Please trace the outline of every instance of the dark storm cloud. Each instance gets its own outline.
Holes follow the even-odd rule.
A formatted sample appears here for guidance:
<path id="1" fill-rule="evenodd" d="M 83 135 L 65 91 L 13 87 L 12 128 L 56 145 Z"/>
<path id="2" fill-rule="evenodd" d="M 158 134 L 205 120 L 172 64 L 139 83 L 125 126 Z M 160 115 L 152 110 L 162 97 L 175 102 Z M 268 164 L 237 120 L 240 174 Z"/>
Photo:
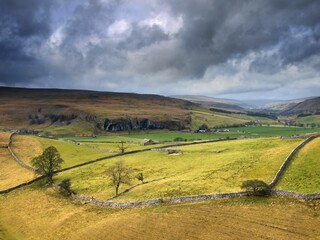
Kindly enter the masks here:
<path id="1" fill-rule="evenodd" d="M 296 77 L 294 86 L 298 86 L 300 82 L 314 81 L 311 88 L 320 90 L 319 70 L 320 36 L 320 3 L 316 0 L 236 0 L 232 1 L 214 0 L 176 0 L 172 1 L 144 0 L 72 0 L 67 3 L 63 1 L 45 1 L 39 0 L 19 1 L 6 0 L 0 2 L 0 83 L 8 85 L 28 85 L 45 83 L 44 86 L 101 89 L 119 91 L 135 91 L 146 92 L 151 91 L 165 94 L 184 91 L 191 93 L 230 93 L 284 88 L 289 84 L 286 78 L 293 79 L 292 75 Z M 213 88 L 198 88 L 198 82 Z M 182 88 L 186 85 L 193 87 Z"/>
<path id="2" fill-rule="evenodd" d="M 46 74 L 44 67 L 34 54 L 33 49 L 38 47 L 46 38 L 50 33 L 49 17 L 50 1 L 32 0 L 28 1 L 10 0 L 4 0 L 0 2 L 0 82 L 12 85 L 20 82 L 31 81 Z"/>

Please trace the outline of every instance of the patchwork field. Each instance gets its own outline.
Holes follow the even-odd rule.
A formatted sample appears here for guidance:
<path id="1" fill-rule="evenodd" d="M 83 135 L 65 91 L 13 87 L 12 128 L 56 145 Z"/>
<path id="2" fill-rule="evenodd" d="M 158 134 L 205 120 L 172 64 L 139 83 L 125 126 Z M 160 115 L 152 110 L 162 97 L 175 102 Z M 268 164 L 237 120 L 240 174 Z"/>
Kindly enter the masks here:
<path id="1" fill-rule="evenodd" d="M 122 209 L 102 208 L 83 204 L 62 198 L 54 189 L 38 189 L 34 186 L 0 196 L 0 239 L 49 239 L 149 239 L 264 239 L 316 239 L 320 237 L 320 215 L 319 200 L 311 203 L 279 198 L 250 198 L 212 201 L 189 204 L 169 205 L 163 205 L 151 207 Z"/>
<path id="2" fill-rule="evenodd" d="M 39 182 L 0 196 L 0 239 L 153 239 L 309 239 L 320 239 L 320 201 L 301 202 L 297 200 L 277 197 L 259 198 L 253 197 L 180 204 L 162 204 L 157 206 L 120 209 L 96 206 L 61 196 L 56 188 L 45 187 Z M 242 181 L 250 179 L 259 179 L 269 183 L 285 158 L 303 139 L 255 138 L 251 139 L 233 140 L 168 148 L 179 150 L 182 154 L 169 154 L 165 151 L 150 151 L 120 156 L 60 173 L 54 177 L 57 184 L 64 179 L 71 178 L 71 189 L 81 195 L 90 196 L 102 200 L 106 200 L 114 195 L 114 190 L 106 174 L 106 169 L 120 159 L 134 170 L 130 184 L 121 184 L 120 192 L 139 182 L 135 177 L 137 173 L 143 172 L 146 181 L 157 180 L 137 187 L 112 201 L 133 201 L 157 198 L 200 194 L 239 191 Z M 51 145 L 56 146 L 65 162 L 62 167 L 70 166 L 100 157 L 115 154 L 105 150 L 118 151 L 119 140 L 136 139 L 124 144 L 128 151 L 163 146 L 163 144 L 144 146 L 138 145 L 143 138 L 152 138 L 152 134 L 130 134 L 122 136 L 106 136 L 94 138 L 74 138 L 84 142 L 80 145 L 61 140 L 55 140 L 30 136 L 14 135 L 12 146 L 17 155 L 28 164 L 33 157 L 42 153 L 43 149 Z M 319 137 L 309 143 L 297 153 L 280 181 L 278 189 L 310 193 L 320 192 L 318 159 L 320 142 Z M 17 185 L 34 177 L 33 173 L 23 169 L 10 157 L 7 149 L 0 149 L 0 165 L 6 171 L 0 171 L 0 190 Z M 255 128 L 243 128 L 249 135 L 257 132 L 261 135 L 269 136 L 279 129 L 285 134 L 291 134 L 293 129 L 278 127 L 257 127 Z M 184 133 L 158 132 L 154 134 L 158 138 L 176 137 Z M 204 136 L 211 136 L 208 134 L 198 134 Z"/>
<path id="3" fill-rule="evenodd" d="M 131 168 L 136 169 L 136 173 L 143 172 L 146 181 L 148 181 L 165 177 L 165 179 L 142 185 L 134 189 L 117 199 L 117 201 L 129 201 L 151 199 L 155 198 L 210 193 L 239 191 L 241 183 L 245 180 L 258 178 L 269 183 L 285 158 L 291 151 L 296 146 L 303 140 L 299 139 L 284 140 L 278 139 L 249 139 L 247 140 L 238 140 L 177 147 L 183 153 L 179 155 L 171 155 L 166 152 L 154 151 L 143 152 L 131 155 L 125 155 L 112 159 L 60 173 L 57 177 L 57 182 L 70 177 L 72 184 L 72 189 L 78 193 L 83 195 L 92 196 L 98 199 L 106 199 L 114 196 L 114 189 L 111 185 L 105 170 L 117 161 L 121 160 Z M 129 185 L 122 185 L 119 190 L 122 191 Z M 133 179 L 131 185 L 138 183 L 138 180 Z"/>
<path id="4" fill-rule="evenodd" d="M 144 139 L 150 139 L 154 141 L 167 142 L 173 141 L 178 138 L 186 141 L 201 140 L 224 139 L 228 137 L 230 138 L 237 137 L 262 137 L 285 136 L 300 135 L 312 133 L 320 132 L 320 128 L 305 128 L 295 127 L 273 126 L 254 126 L 250 127 L 246 127 L 228 128 L 229 132 L 212 132 L 204 133 L 182 132 L 154 131 L 149 131 L 142 133 L 131 133 L 113 134 L 109 134 L 105 136 L 89 137 L 68 137 L 62 138 L 83 142 L 117 142 L 124 141 L 140 143 Z"/>
<path id="5" fill-rule="evenodd" d="M 277 187 L 278 189 L 285 190 L 293 191 L 303 193 L 320 193 L 320 157 L 320 138 L 316 138 L 309 143 L 297 153 L 290 163 L 279 183 Z"/>

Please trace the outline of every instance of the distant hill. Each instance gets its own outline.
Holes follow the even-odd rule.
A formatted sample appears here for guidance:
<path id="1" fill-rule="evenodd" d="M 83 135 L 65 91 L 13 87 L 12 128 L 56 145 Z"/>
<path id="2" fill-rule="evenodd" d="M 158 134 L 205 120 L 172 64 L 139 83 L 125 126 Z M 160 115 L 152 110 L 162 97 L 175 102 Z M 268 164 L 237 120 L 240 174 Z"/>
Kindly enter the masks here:
<path id="1" fill-rule="evenodd" d="M 50 126 L 66 126 L 73 125 L 80 129 L 85 126 L 87 130 L 97 128 L 104 130 L 110 131 L 143 129 L 160 129 L 164 128 L 173 130 L 182 129 L 190 123 L 190 112 L 188 109 L 196 105 L 190 102 L 173 98 L 156 95 L 152 95 L 128 93 L 98 92 L 94 91 L 72 90 L 48 89 L 32 89 L 0 87 L 0 127 L 5 128 L 50 128 Z"/>
<path id="2" fill-rule="evenodd" d="M 249 105 L 236 100 L 228 99 L 224 99 L 211 97 L 195 95 L 174 95 L 170 97 L 186 100 L 195 103 L 199 104 L 207 108 L 212 108 L 212 107 L 220 109 L 224 109 L 228 110 L 237 111 L 243 112 L 245 109 L 250 107 Z"/>
<path id="3" fill-rule="evenodd" d="M 320 97 L 318 97 L 314 98 L 308 99 L 292 106 L 288 109 L 282 112 L 282 115 L 292 115 L 309 114 L 313 114 L 320 113 Z"/>
<path id="4" fill-rule="evenodd" d="M 293 107 L 297 104 L 302 102 L 306 100 L 305 97 L 304 99 L 286 100 L 273 101 L 266 104 L 261 107 L 261 108 L 273 110 L 278 111 L 284 111 L 288 110 Z"/>

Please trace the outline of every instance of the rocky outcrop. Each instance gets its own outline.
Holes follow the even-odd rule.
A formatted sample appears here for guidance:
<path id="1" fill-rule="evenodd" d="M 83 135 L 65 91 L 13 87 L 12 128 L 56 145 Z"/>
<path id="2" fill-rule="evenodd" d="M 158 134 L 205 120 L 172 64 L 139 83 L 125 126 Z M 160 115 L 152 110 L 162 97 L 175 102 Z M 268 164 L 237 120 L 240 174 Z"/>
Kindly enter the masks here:
<path id="1" fill-rule="evenodd" d="M 118 131 L 139 130 L 160 129 L 179 130 L 184 129 L 184 127 L 180 122 L 174 121 L 153 121 L 149 119 L 143 119 L 131 118 L 123 119 L 125 118 L 121 119 L 113 120 L 105 119 L 105 120 L 103 124 L 98 124 L 97 127 L 103 130 L 108 131 L 114 132 Z"/>

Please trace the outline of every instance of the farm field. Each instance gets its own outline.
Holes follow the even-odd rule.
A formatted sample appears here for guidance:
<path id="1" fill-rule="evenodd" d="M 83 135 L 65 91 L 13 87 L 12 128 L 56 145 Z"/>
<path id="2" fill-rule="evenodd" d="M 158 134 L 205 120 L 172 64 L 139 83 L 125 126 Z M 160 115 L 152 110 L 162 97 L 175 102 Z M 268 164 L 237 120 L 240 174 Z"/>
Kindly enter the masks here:
<path id="1" fill-rule="evenodd" d="M 320 138 L 316 138 L 309 143 L 297 153 L 290 163 L 280 181 L 277 187 L 278 189 L 285 190 L 293 191 L 303 193 L 320 193 L 320 167 L 319 162 L 320 158 Z"/>
<path id="2" fill-rule="evenodd" d="M 202 124 L 207 124 L 208 127 L 211 128 L 222 126 L 237 124 L 244 124 L 251 121 L 258 121 L 259 123 L 266 124 L 278 124 L 277 121 L 270 119 L 262 117 L 258 117 L 250 116 L 243 114 L 233 114 L 221 113 L 210 111 L 211 110 L 206 111 L 202 109 L 201 110 L 199 109 L 198 111 L 194 110 L 195 111 L 191 111 L 191 123 L 190 125 L 191 129 L 195 130 L 199 128 Z"/>
<path id="3" fill-rule="evenodd" d="M 150 139 L 154 141 L 167 142 L 174 141 L 177 137 L 188 141 L 197 140 L 205 140 L 220 139 L 239 137 L 264 137 L 283 136 L 300 135 L 318 132 L 320 132 L 320 128 L 303 128 L 295 127 L 273 126 L 251 126 L 253 127 L 248 127 L 226 128 L 230 131 L 228 132 L 196 133 L 188 132 L 180 132 L 154 131 L 149 131 L 145 133 L 124 133 L 120 135 L 110 134 L 105 136 L 89 137 L 67 137 L 63 138 L 77 141 L 82 142 L 118 142 L 122 141 L 135 142 L 140 142 L 144 139 Z"/>
<path id="4" fill-rule="evenodd" d="M 10 133 L 0 131 L 0 145 L 7 145 L 9 141 Z"/>
<path id="5" fill-rule="evenodd" d="M 297 123 L 300 124 L 308 125 L 308 124 L 312 125 L 310 124 L 316 124 L 319 128 L 320 124 L 320 115 L 311 115 L 313 116 L 300 117 L 297 119 Z"/>
<path id="6" fill-rule="evenodd" d="M 114 189 L 111 185 L 105 171 L 109 167 L 119 160 L 121 160 L 126 164 L 138 172 L 143 172 L 146 181 L 162 178 L 166 178 L 151 183 L 145 184 L 134 189 L 117 199 L 116 201 L 130 201 L 152 199 L 154 198 L 213 193 L 239 191 L 241 183 L 245 180 L 257 178 L 269 183 L 285 158 L 302 140 L 298 139 L 283 140 L 281 139 L 248 139 L 246 140 L 237 140 L 202 144 L 179 147 L 175 147 L 183 152 L 179 155 L 170 155 L 166 152 L 151 151 L 128 155 L 121 156 L 101 162 L 60 173 L 56 178 L 58 182 L 64 179 L 70 178 L 72 183 L 72 189 L 80 195 L 92 196 L 98 199 L 105 200 L 114 195 Z M 127 185 L 120 185 L 120 192 L 129 186 Z M 133 178 L 131 185 L 139 182 Z"/>
<path id="7" fill-rule="evenodd" d="M 0 197 L 0 239 L 31 239 L 35 240 L 40 239 L 134 239 L 213 239 L 271 239 L 316 239 L 320 237 L 320 214 L 319 201 L 310 202 L 303 202 L 292 199 L 280 198 L 249 198 L 209 201 L 189 204 L 163 205 L 149 207 L 120 209 L 98 207 L 63 198 L 53 189 L 39 189 L 35 186 L 31 186 Z"/>
<path id="8" fill-rule="evenodd" d="M 1 168 L 0 175 L 0 190 L 4 190 L 15 186 L 25 182 L 31 180 L 35 177 L 34 173 L 31 172 L 21 167 L 12 157 L 9 153 L 8 149 L 1 149 L 0 147 L 0 164 Z"/>
<path id="9" fill-rule="evenodd" d="M 18 157 L 29 165 L 32 158 L 41 154 L 46 147 L 52 146 L 56 147 L 64 161 L 62 168 L 71 166 L 91 160 L 107 156 L 112 155 L 112 153 L 107 152 L 82 146 L 72 143 L 67 142 L 60 140 L 56 140 L 23 135 L 14 135 L 12 145 L 13 150 Z"/>

